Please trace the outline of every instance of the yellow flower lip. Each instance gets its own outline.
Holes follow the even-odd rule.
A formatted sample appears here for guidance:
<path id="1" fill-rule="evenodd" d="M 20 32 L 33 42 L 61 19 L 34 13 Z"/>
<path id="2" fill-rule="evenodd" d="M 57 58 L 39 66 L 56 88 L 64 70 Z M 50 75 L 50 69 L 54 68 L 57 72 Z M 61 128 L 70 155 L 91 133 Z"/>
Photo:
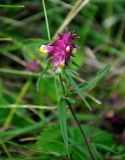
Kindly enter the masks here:
<path id="1" fill-rule="evenodd" d="M 45 45 L 41 45 L 39 49 L 39 51 L 43 53 L 47 53 L 47 50 L 45 49 Z"/>
<path id="2" fill-rule="evenodd" d="M 64 68 L 65 64 L 63 64 L 59 63 L 58 66 L 61 66 L 59 67 Z"/>

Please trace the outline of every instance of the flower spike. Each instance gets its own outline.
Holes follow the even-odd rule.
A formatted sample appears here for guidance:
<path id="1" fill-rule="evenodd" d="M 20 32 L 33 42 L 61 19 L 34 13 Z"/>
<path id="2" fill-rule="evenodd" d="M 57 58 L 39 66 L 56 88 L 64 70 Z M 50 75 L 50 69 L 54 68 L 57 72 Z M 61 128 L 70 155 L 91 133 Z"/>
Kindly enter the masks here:
<path id="1" fill-rule="evenodd" d="M 48 53 L 48 58 L 51 58 L 51 61 L 50 62 L 52 66 L 54 72 L 56 72 L 60 71 L 60 68 L 64 68 L 67 63 L 69 62 L 70 58 L 70 57 L 77 49 L 77 47 L 73 42 L 74 39 L 79 38 L 79 36 L 77 36 L 74 32 L 70 31 L 67 32 L 58 34 L 58 36 L 57 40 L 56 40 L 50 44 L 45 45 L 41 45 L 41 47 L 39 49 L 40 52 L 44 53 Z"/>

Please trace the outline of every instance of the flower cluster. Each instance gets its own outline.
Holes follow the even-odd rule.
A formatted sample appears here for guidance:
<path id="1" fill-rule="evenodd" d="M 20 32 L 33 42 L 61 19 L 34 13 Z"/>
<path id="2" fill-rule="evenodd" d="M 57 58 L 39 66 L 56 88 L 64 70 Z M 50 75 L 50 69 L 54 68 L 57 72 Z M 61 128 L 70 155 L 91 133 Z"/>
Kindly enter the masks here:
<path id="1" fill-rule="evenodd" d="M 41 45 L 41 48 L 40 46 L 39 51 L 43 52 L 44 53 L 48 53 L 48 58 L 50 58 L 50 63 L 51 61 L 52 67 L 54 72 L 59 72 L 61 68 L 62 68 L 69 62 L 70 58 L 71 55 L 76 52 L 77 47 L 73 42 L 74 39 L 79 37 L 77 35 L 70 31 L 69 32 L 63 33 L 58 35 L 58 36 L 57 40 L 56 40 L 50 44 L 45 45 Z"/>

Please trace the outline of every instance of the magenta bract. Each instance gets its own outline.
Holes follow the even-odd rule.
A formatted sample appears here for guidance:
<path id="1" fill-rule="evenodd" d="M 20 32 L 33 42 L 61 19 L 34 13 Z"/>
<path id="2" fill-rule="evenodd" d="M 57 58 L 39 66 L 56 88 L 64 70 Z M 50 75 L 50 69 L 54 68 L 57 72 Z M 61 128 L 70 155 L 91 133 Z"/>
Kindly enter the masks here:
<path id="1" fill-rule="evenodd" d="M 70 32 L 63 33 L 58 35 L 58 36 L 57 40 L 56 40 L 50 44 L 44 45 L 41 46 L 39 50 L 42 52 L 47 53 L 48 53 L 48 58 L 52 59 L 51 60 L 51 62 L 53 69 L 53 71 L 57 72 L 60 67 L 64 67 L 68 62 L 70 60 L 70 56 L 75 52 L 77 47 L 73 42 L 74 39 L 79 37 L 77 35 L 70 31 Z"/>

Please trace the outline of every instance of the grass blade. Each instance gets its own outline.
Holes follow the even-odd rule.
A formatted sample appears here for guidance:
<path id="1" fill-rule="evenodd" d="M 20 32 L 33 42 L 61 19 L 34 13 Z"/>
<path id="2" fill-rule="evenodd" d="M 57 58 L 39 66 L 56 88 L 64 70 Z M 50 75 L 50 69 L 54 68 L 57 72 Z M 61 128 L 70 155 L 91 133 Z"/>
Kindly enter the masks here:
<path id="1" fill-rule="evenodd" d="M 106 65 L 102 70 L 98 72 L 96 78 L 92 80 L 91 81 L 86 83 L 81 83 L 79 86 L 81 90 L 82 87 L 82 92 L 90 88 L 101 80 L 109 70 L 111 66 L 112 65 Z"/>
<path id="2" fill-rule="evenodd" d="M 23 104 L 25 105 L 19 104 L 0 104 L 0 108 L 5 108 L 3 109 L 12 108 L 21 108 L 34 109 L 48 110 L 53 110 L 57 108 L 56 106 L 49 106 L 37 105 Z"/>
<path id="3" fill-rule="evenodd" d="M 0 7 L 5 8 L 24 8 L 26 6 L 22 5 L 13 5 L 7 4 L 9 5 L 4 4 L 0 4 Z"/>
<path id="4" fill-rule="evenodd" d="M 64 140 L 65 146 L 67 150 L 68 155 L 70 158 L 69 154 L 69 151 L 68 138 L 67 124 L 66 115 L 67 108 L 66 107 L 67 105 L 64 99 L 62 98 L 61 97 L 58 103 L 58 110 L 59 122 L 61 130 L 62 135 Z"/>

